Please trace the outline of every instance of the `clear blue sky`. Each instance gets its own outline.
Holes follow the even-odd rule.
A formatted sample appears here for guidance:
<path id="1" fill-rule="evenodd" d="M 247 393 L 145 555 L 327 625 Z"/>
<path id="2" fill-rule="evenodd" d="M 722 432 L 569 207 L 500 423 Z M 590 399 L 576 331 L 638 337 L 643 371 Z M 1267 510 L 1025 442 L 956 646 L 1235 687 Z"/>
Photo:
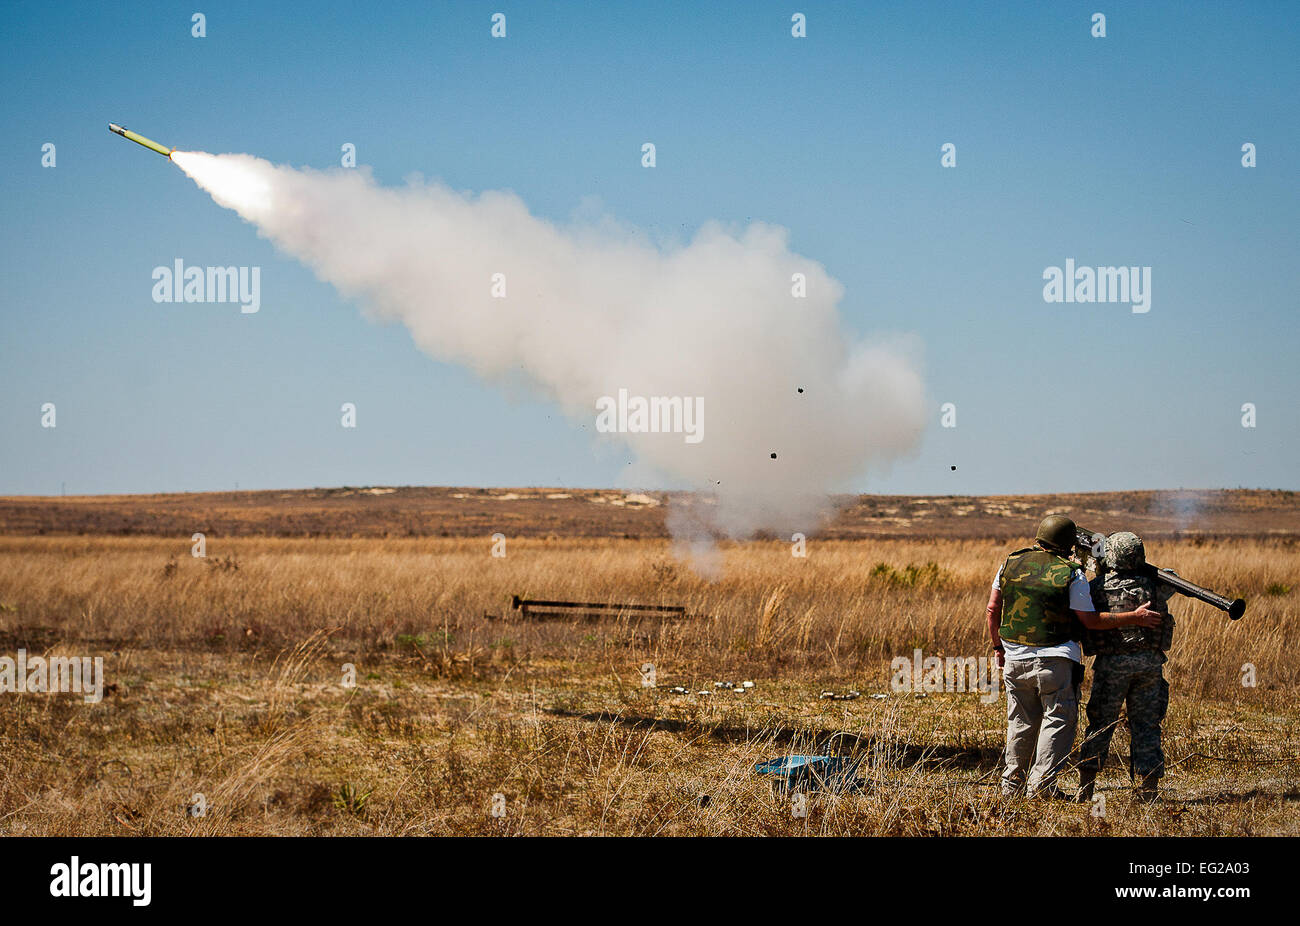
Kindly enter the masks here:
<path id="1" fill-rule="evenodd" d="M 842 309 L 850 330 L 915 333 L 935 414 L 918 455 L 861 481 L 861 491 L 965 493 L 1234 486 L 1300 487 L 1300 336 L 1300 3 L 539 3 L 206 3 L 6 4 L 0 10 L 0 101 L 9 132 L 1 151 L 0 494 L 71 494 L 375 484 L 618 485 L 627 460 L 592 450 L 589 434 L 542 402 L 504 394 L 418 352 L 402 327 L 374 324 L 161 159 L 108 133 L 111 120 L 178 148 L 251 153 L 290 165 L 336 166 L 345 141 L 386 185 L 418 172 L 464 190 L 514 189 L 537 215 L 563 221 L 589 196 L 626 223 L 686 237 L 704 221 L 760 219 L 790 228 L 793 249 L 819 261 L 847 287 Z M 1123 305 L 1046 305 L 1041 272 L 1066 260 L 1153 267 L 1152 311 L 1138 316 Z M 155 305 L 150 272 L 179 258 L 188 264 L 261 266 L 262 312 L 245 317 L 232 305 Z M 339 405 L 357 402 L 363 427 L 340 429 Z M 957 403 L 958 428 L 941 429 L 939 405 Z M 489 37 L 491 13 L 507 13 L 508 38 Z M 57 403 L 58 428 L 40 428 L 41 403 Z M 808 38 L 790 38 L 790 14 L 808 15 Z M 658 167 L 640 167 L 641 142 L 657 144 Z M 942 143 L 957 144 L 958 167 L 939 167 Z M 1090 37 L 1093 11 L 1107 13 L 1107 38 Z M 207 14 L 207 38 L 190 37 L 194 10 Z M 1257 145 L 1258 167 L 1240 166 L 1242 143 Z M 1258 406 L 1258 427 L 1240 427 L 1244 402 Z M 57 145 L 57 167 L 41 167 L 43 143 Z"/>

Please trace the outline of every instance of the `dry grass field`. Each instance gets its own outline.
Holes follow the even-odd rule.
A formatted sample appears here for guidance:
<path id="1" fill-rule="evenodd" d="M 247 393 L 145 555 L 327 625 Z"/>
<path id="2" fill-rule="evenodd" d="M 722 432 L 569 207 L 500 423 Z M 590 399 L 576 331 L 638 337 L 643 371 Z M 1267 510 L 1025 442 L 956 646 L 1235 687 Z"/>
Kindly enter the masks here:
<path id="1" fill-rule="evenodd" d="M 1070 504 L 1021 499 L 863 499 L 796 558 L 780 540 L 720 544 L 711 579 L 697 574 L 662 535 L 662 498 L 583 503 L 602 512 L 514 515 L 525 491 L 404 490 L 351 496 L 342 514 L 292 495 L 278 514 L 268 499 L 231 497 L 205 517 L 196 496 L 0 501 L 0 653 L 103 656 L 106 690 L 96 705 L 74 694 L 0 693 L 0 832 L 8 834 L 562 834 L 661 835 L 1292 834 L 1300 833 L 1300 676 L 1295 498 L 1285 493 L 1223 493 L 1197 503 L 1199 521 L 1157 499 L 1073 496 Z M 1000 799 L 994 781 L 1005 701 L 986 703 L 979 692 L 898 693 L 889 684 L 895 656 L 986 656 L 982 617 L 989 581 L 1001 558 L 1050 506 L 1106 531 L 1133 524 L 1148 532 L 1151 559 L 1205 585 L 1248 598 L 1247 617 L 1233 624 L 1208 605 L 1177 598 L 1164 802 L 1145 807 L 1128 796 L 1125 732 L 1118 732 L 1103 783 L 1104 815 L 1087 806 Z M 805 816 L 752 771 L 754 763 L 789 752 L 819 752 L 833 736 L 863 757 L 861 791 L 808 793 Z M 509 608 L 512 596 L 686 606 L 687 618 L 523 621 Z M 463 515 L 418 518 L 392 496 L 433 491 L 465 495 Z M 206 557 L 191 557 L 191 532 L 208 530 Z M 506 533 L 505 557 L 492 557 L 492 531 Z M 743 692 L 715 688 L 715 682 L 754 682 Z M 654 665 L 657 687 L 643 686 L 643 665 Z M 820 694 L 859 690 L 855 700 L 823 699 Z M 1244 664 L 1253 666 L 1255 685 L 1242 685 Z"/>

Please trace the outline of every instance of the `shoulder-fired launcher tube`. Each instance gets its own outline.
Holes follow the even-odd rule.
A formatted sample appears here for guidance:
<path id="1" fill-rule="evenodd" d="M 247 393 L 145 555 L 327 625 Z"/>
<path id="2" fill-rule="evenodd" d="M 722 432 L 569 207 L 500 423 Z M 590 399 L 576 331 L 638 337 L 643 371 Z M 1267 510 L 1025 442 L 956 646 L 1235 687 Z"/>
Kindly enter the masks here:
<path id="1" fill-rule="evenodd" d="M 1198 599 L 1228 613 L 1230 619 L 1237 620 L 1243 616 L 1246 605 L 1244 599 L 1236 598 L 1231 600 L 1212 591 L 1181 578 L 1169 570 L 1150 566 L 1157 580 L 1185 595 Z"/>
<path id="2" fill-rule="evenodd" d="M 1170 570 L 1148 564 L 1148 568 L 1156 580 L 1182 594 L 1204 602 L 1227 613 L 1231 620 L 1238 620 L 1243 616 L 1246 604 L 1242 598 L 1229 599 L 1209 589 L 1197 585 L 1177 575 Z M 1095 544 L 1105 536 L 1081 527 L 1077 527 L 1077 545 L 1091 555 Z"/>

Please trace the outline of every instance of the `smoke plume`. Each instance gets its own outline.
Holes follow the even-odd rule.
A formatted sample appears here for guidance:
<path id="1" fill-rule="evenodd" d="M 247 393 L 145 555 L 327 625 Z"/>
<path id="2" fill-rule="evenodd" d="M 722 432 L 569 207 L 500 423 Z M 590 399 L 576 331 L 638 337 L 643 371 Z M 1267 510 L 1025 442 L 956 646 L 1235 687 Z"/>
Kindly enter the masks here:
<path id="1" fill-rule="evenodd" d="M 912 450 L 926 417 L 923 385 L 907 344 L 858 340 L 842 327 L 837 308 L 843 287 L 817 262 L 790 252 L 786 230 L 758 222 L 736 231 L 709 223 L 689 243 L 661 245 L 608 219 L 562 226 L 533 216 L 518 197 L 507 192 L 461 193 L 437 183 L 415 182 L 400 188 L 381 188 L 365 170 L 299 170 L 246 155 L 175 152 L 171 159 L 220 205 L 235 211 L 261 234 L 374 316 L 403 322 L 420 348 L 437 359 L 465 365 L 490 382 L 525 381 L 594 433 L 598 401 L 602 396 L 702 397 L 702 439 L 692 444 L 679 433 L 599 434 L 598 440 L 619 440 L 632 450 L 643 474 L 711 494 L 711 503 L 675 520 L 692 524 L 690 531 L 744 537 L 762 528 L 784 534 L 815 529 L 831 492 L 846 490 L 852 480 Z M 794 298 L 795 274 L 806 279 L 806 297 Z"/>

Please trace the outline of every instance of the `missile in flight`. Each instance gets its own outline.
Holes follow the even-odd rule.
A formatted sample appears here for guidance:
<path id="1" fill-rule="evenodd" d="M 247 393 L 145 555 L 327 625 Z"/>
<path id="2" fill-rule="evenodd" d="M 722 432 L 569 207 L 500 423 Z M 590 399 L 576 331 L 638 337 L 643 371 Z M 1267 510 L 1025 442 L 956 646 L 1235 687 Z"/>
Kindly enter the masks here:
<path id="1" fill-rule="evenodd" d="M 152 140 L 111 122 L 109 126 L 110 131 L 139 144 L 170 159 L 173 149 L 164 146 Z"/>

